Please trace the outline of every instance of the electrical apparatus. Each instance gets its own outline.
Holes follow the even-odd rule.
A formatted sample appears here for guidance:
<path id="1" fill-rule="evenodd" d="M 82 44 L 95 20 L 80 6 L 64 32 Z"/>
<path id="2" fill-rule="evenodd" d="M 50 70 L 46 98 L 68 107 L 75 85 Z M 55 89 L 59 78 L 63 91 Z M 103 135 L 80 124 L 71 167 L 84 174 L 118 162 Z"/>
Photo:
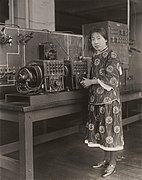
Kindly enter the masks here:
<path id="1" fill-rule="evenodd" d="M 21 68 L 16 75 L 16 88 L 19 93 L 24 94 L 37 94 L 45 92 L 56 92 L 63 91 L 64 89 L 64 61 L 62 60 L 51 61 L 49 60 L 35 60 L 27 65 L 27 66 Z"/>
<path id="2" fill-rule="evenodd" d="M 39 92 L 46 93 L 64 91 L 69 91 L 73 90 L 72 79 L 72 74 L 71 67 L 77 59 L 77 58 L 81 53 L 83 56 L 83 35 L 78 35 L 65 33 L 55 32 L 42 31 L 38 30 L 25 29 L 0 25 L 0 62 L 0 92 L 11 93 L 11 89 L 13 90 L 12 92 L 16 92 L 16 90 L 21 94 L 38 94 Z M 4 93 L 0 94 L 0 98 L 4 98 Z M 77 89 L 77 85 L 76 88 L 74 86 L 74 90 Z M 67 60 L 68 66 L 66 63 Z M 38 79 L 38 83 L 36 82 Z"/>
<path id="3" fill-rule="evenodd" d="M 19 93 L 24 94 L 37 94 L 47 92 L 58 92 L 66 90 L 68 91 L 73 90 L 81 89 L 83 87 L 80 85 L 80 81 L 81 81 L 83 77 L 87 77 L 87 62 L 84 58 L 84 60 L 80 60 L 78 61 L 76 60 L 71 63 L 69 61 L 68 65 L 67 62 L 63 60 L 36 60 L 23 67 L 17 72 L 16 77 L 16 88 Z"/>
<path id="4" fill-rule="evenodd" d="M 72 70 L 72 89 L 82 89 L 82 85 L 81 87 L 80 82 L 84 76 L 84 78 L 87 78 L 88 69 L 87 65 L 87 61 L 84 59 L 80 60 L 73 61 L 71 67 L 72 67 L 71 72 Z"/>
<path id="5" fill-rule="evenodd" d="M 23 67 L 17 72 L 16 77 L 16 88 L 19 93 L 24 94 L 36 94 L 40 92 L 43 87 L 42 88 L 43 80 L 43 75 L 42 68 L 38 63 L 34 62 L 31 63 L 27 65 L 28 66 Z"/>
<path id="6" fill-rule="evenodd" d="M 65 77 L 64 70 L 64 61 L 62 60 L 41 60 L 36 62 L 41 63 L 43 68 L 44 88 L 46 92 L 56 92 L 63 91 L 64 89 L 64 75 Z"/>

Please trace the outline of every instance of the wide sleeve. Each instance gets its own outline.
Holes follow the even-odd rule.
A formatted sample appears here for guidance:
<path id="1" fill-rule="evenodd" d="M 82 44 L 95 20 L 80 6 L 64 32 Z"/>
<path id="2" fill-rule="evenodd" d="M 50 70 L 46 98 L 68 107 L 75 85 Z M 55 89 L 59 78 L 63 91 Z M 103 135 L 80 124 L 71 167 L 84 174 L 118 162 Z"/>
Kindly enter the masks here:
<path id="1" fill-rule="evenodd" d="M 108 91 L 111 91 L 109 90 L 114 89 L 118 87 L 119 85 L 119 78 L 122 72 L 118 57 L 117 57 L 116 53 L 112 52 L 108 55 L 107 60 L 105 66 L 99 70 L 99 73 L 98 82 L 102 87 Z"/>

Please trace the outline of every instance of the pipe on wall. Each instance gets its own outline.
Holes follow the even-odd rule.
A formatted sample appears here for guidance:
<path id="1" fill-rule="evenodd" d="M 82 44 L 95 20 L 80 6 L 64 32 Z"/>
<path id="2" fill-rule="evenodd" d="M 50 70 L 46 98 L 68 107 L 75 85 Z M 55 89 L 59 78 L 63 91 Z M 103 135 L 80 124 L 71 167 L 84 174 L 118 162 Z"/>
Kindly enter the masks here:
<path id="1" fill-rule="evenodd" d="M 29 0 L 25 0 L 25 18 L 26 24 L 26 28 L 30 28 L 29 23 Z"/>
<path id="2" fill-rule="evenodd" d="M 127 0 L 127 23 L 128 29 L 128 33 L 129 35 L 130 23 L 130 0 Z"/>
<path id="3" fill-rule="evenodd" d="M 14 0 L 11 0 L 11 23 L 12 25 L 15 24 L 14 15 Z M 10 3 L 10 0 L 9 1 Z"/>

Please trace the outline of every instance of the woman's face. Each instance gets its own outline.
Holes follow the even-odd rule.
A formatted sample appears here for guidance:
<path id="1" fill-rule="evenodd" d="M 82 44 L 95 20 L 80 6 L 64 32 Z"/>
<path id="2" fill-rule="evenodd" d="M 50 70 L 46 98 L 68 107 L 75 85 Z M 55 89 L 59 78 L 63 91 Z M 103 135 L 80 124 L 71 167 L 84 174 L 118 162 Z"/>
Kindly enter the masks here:
<path id="1" fill-rule="evenodd" d="M 93 33 L 92 33 L 91 37 L 91 41 L 93 48 L 97 50 L 98 51 L 104 49 L 106 47 L 106 43 L 107 41 L 100 33 L 96 32 L 95 32 Z"/>

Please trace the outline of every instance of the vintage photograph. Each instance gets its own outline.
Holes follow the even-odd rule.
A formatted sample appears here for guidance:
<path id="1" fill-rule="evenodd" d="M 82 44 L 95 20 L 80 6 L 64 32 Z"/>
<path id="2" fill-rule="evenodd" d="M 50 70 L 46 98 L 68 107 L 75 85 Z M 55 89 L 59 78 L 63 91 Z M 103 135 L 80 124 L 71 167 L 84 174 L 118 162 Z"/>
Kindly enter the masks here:
<path id="1" fill-rule="evenodd" d="M 27 0 L 0 0 L 0 180 L 115 180 L 142 180 L 142 0 Z"/>

